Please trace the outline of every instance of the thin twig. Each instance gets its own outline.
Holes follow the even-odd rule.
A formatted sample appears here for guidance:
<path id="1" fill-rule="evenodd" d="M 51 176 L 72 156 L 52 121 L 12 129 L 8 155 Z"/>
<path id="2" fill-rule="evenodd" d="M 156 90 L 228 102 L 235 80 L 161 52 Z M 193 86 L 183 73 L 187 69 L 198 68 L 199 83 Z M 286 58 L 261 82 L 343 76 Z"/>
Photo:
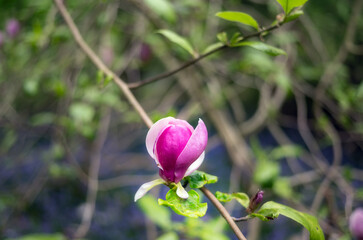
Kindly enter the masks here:
<path id="1" fill-rule="evenodd" d="M 247 221 L 252 218 L 249 216 L 245 216 L 243 217 L 238 218 L 232 217 L 232 219 L 236 222 Z"/>
<path id="2" fill-rule="evenodd" d="M 217 199 L 207 188 L 203 186 L 203 187 L 199 189 L 204 193 L 206 197 L 210 200 L 220 213 L 225 219 L 232 229 L 238 238 L 240 240 L 247 240 L 234 221 L 230 215 L 224 207 Z"/>
<path id="3" fill-rule="evenodd" d="M 150 128 L 153 124 L 151 120 L 147 114 L 133 94 L 130 90 L 126 83 L 107 67 L 95 53 L 88 45 L 84 40 L 78 29 L 66 8 L 62 0 L 53 0 L 56 4 L 66 23 L 71 31 L 74 38 L 80 47 L 84 52 L 97 67 L 101 71 L 107 76 L 110 76 L 122 91 L 127 99 L 148 127 Z"/>
<path id="4" fill-rule="evenodd" d="M 86 203 L 83 211 L 81 224 L 78 227 L 74 235 L 75 238 L 83 238 L 87 233 L 90 227 L 95 207 L 98 189 L 99 182 L 98 181 L 99 170 L 101 161 L 101 150 L 106 140 L 108 132 L 111 116 L 111 111 L 108 109 L 104 116 L 101 120 L 99 129 L 98 130 L 97 137 L 93 144 L 93 148 L 91 152 L 90 161 L 88 184 Z"/>
<path id="5" fill-rule="evenodd" d="M 211 51 L 201 55 L 198 57 L 188 61 L 183 64 L 175 69 L 158 75 L 139 82 L 129 83 L 128 86 L 131 89 L 137 88 L 156 81 L 166 78 L 175 74 L 185 69 L 212 54 L 228 48 L 230 47 L 227 45 L 223 45 Z M 257 37 L 264 33 L 271 31 L 278 28 L 283 25 L 282 24 L 282 23 L 279 24 L 273 25 L 267 28 L 265 28 L 259 31 L 246 36 L 240 41 L 238 42 L 242 42 L 250 38 Z"/>

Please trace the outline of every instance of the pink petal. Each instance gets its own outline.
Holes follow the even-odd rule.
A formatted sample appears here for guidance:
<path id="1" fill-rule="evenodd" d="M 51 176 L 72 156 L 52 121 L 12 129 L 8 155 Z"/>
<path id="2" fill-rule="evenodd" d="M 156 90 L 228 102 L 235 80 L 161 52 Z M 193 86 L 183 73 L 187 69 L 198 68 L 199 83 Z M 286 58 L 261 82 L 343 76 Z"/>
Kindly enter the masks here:
<path id="1" fill-rule="evenodd" d="M 194 131 L 188 142 L 176 161 L 175 170 L 175 177 L 174 182 L 177 183 L 183 178 L 187 170 L 192 163 L 195 162 L 204 151 L 206 147 L 208 139 L 208 133 L 205 124 L 200 118 L 198 125 Z"/>
<path id="2" fill-rule="evenodd" d="M 194 130 L 194 129 L 187 121 L 179 119 L 174 119 L 170 121 L 169 124 L 179 125 L 180 126 L 184 126 L 184 127 L 189 129 L 192 133 Z"/>
<path id="3" fill-rule="evenodd" d="M 187 144 L 192 134 L 189 128 L 186 128 L 185 126 L 169 124 L 160 134 L 156 141 L 155 150 L 156 157 L 163 170 L 163 175 L 170 181 L 174 182 L 174 173 L 176 162 L 179 156 Z"/>
<path id="4" fill-rule="evenodd" d="M 169 123 L 171 121 L 175 118 L 171 117 L 168 117 L 159 120 L 155 123 L 152 126 L 149 130 L 146 137 L 146 144 L 147 150 L 150 156 L 157 161 L 153 151 L 156 140 L 158 137 L 160 133 Z"/>
<path id="5" fill-rule="evenodd" d="M 205 152 L 203 152 L 196 161 L 191 164 L 184 175 L 184 177 L 188 176 L 200 167 L 201 164 L 203 163 L 205 155 Z"/>

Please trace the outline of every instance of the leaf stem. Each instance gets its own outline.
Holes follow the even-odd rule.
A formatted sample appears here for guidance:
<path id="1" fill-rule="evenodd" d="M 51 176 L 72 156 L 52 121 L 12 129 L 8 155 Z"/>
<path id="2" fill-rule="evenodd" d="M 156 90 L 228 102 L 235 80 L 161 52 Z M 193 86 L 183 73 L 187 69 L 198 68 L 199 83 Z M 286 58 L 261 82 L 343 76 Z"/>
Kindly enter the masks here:
<path id="1" fill-rule="evenodd" d="M 228 212 L 224 207 L 212 193 L 204 186 L 203 187 L 199 189 L 203 192 L 206 197 L 210 200 L 220 213 L 225 219 L 232 229 L 239 240 L 247 240 L 233 219 Z"/>

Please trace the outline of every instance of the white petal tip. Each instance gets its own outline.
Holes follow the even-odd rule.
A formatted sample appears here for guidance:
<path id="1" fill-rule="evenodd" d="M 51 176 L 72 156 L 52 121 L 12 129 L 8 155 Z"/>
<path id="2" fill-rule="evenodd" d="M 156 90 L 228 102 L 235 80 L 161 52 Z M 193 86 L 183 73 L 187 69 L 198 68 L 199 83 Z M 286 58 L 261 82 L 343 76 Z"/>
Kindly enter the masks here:
<path id="1" fill-rule="evenodd" d="M 141 197 L 142 197 L 152 188 L 160 184 L 163 184 L 164 182 L 165 181 L 161 179 L 157 179 L 150 182 L 145 183 L 142 185 L 140 187 L 137 191 L 134 198 L 134 202 L 138 201 Z"/>

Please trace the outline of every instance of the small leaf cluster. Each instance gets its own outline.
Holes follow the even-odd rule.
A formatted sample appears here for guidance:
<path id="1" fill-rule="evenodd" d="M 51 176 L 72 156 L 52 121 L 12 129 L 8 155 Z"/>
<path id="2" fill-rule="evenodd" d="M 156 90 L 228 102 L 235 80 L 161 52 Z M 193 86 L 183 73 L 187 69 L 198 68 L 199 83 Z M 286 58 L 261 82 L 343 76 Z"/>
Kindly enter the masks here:
<path id="1" fill-rule="evenodd" d="M 258 211 L 252 212 L 243 218 L 246 220 L 257 217 L 263 221 L 268 221 L 276 219 L 280 214 L 297 222 L 304 226 L 308 230 L 310 234 L 310 240 L 321 240 L 325 239 L 323 232 L 316 218 L 309 214 L 298 211 L 292 208 L 276 202 L 272 201 L 268 201 L 261 206 Z M 216 192 L 216 196 L 219 201 L 223 202 L 227 202 L 233 199 L 238 201 L 243 207 L 247 209 L 250 204 L 250 200 L 247 194 L 243 193 L 237 193 L 227 194 L 229 193 Z"/>
<path id="2" fill-rule="evenodd" d="M 178 196 L 176 192 L 177 190 L 176 186 L 171 186 L 171 188 L 166 195 L 166 200 L 158 199 L 159 205 L 167 206 L 171 208 L 177 214 L 189 217 L 196 218 L 201 217 L 205 215 L 207 210 L 207 203 L 201 203 L 199 195 L 196 191 L 192 189 L 188 192 L 189 196 L 187 199 L 183 199 Z M 217 183 L 218 179 L 217 177 L 200 171 L 194 171 L 192 174 L 184 178 L 184 181 L 189 184 L 190 188 L 195 188 L 197 189 L 202 187 L 207 184 Z"/>

